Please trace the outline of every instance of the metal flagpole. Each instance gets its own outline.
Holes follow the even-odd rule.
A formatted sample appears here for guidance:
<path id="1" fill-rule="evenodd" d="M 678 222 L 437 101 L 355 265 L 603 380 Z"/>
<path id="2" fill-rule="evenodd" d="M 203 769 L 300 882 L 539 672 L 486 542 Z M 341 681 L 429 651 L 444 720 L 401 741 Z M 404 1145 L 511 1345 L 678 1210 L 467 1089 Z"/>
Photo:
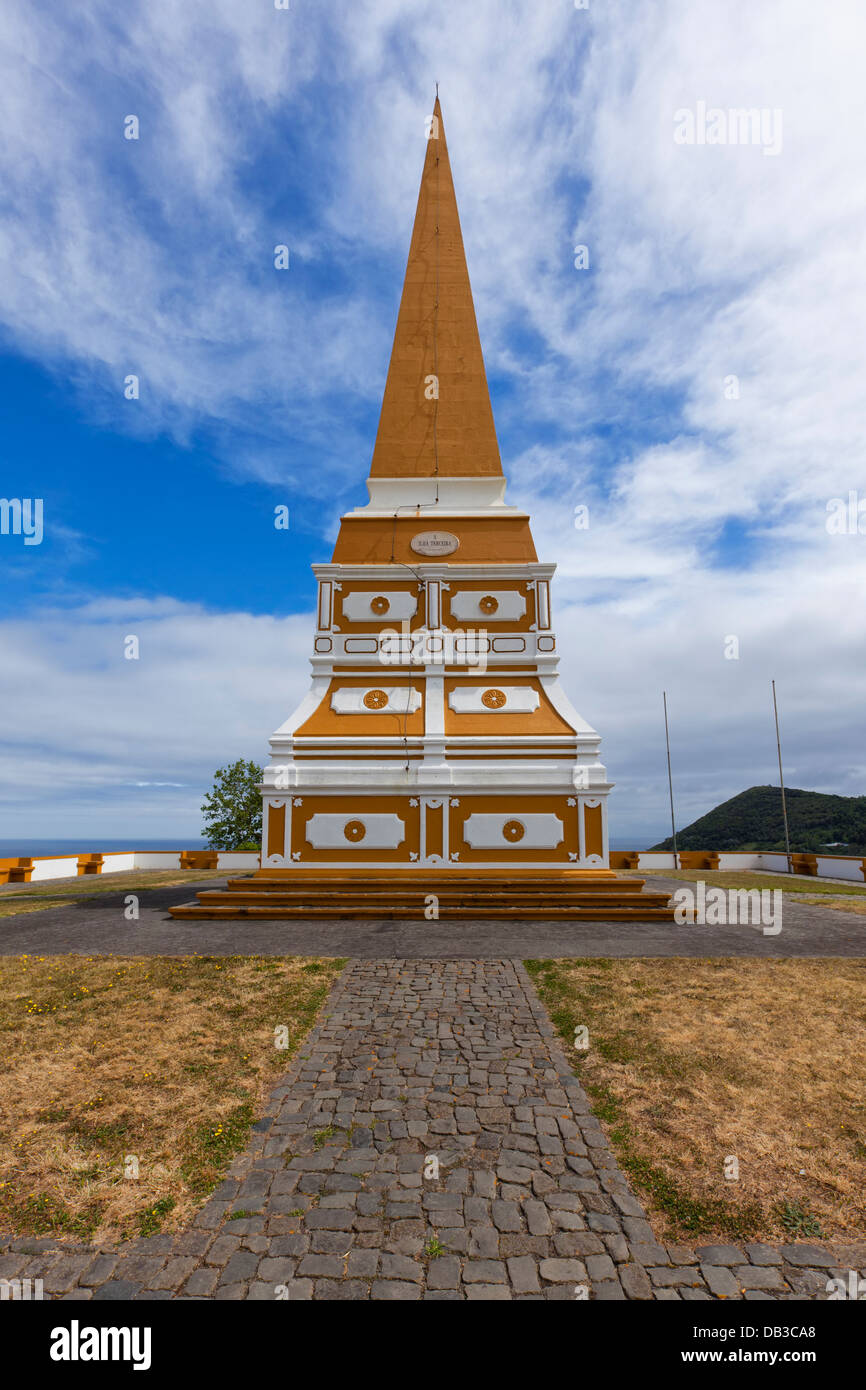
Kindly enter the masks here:
<path id="1" fill-rule="evenodd" d="M 772 685 L 776 730 L 781 792 L 785 836 L 787 868 L 789 873 L 793 873 L 786 802 L 786 796 L 783 772 L 778 709 L 775 680 L 773 680 Z"/>
<path id="2" fill-rule="evenodd" d="M 675 825 L 674 803 L 672 777 L 670 746 L 669 728 L 666 692 L 663 691 L 666 738 L 667 759 L 671 813 L 672 834 L 674 861 L 675 870 L 679 868 L 678 862 L 677 839 Z"/>

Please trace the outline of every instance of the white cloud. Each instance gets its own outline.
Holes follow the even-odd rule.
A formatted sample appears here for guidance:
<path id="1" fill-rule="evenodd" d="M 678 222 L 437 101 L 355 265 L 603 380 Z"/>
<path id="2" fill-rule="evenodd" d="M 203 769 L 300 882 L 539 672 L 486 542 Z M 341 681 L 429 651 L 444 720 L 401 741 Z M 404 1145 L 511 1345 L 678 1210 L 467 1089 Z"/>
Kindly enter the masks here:
<path id="1" fill-rule="evenodd" d="M 0 706 L 6 711 L 0 753 L 0 838 L 137 835 L 150 839 L 195 834 L 201 826 L 200 805 L 216 768 L 241 756 L 266 763 L 268 738 L 294 708 L 307 688 L 314 614 L 278 619 L 239 613 L 216 613 L 170 600 L 96 602 L 42 613 L 39 621 L 0 619 Z M 139 638 L 140 660 L 125 660 L 124 639 L 132 633 Z"/>
<path id="2" fill-rule="evenodd" d="M 0 705 L 10 713 L 0 745 L 0 838 L 139 835 L 142 839 L 194 835 L 201 825 L 199 807 L 216 768 L 239 756 L 266 762 L 267 740 L 307 691 L 313 613 L 282 620 L 237 613 L 219 614 L 169 600 L 97 602 L 44 614 L 40 622 L 0 622 Z M 851 577 L 829 557 L 806 602 L 787 603 L 793 575 L 783 570 L 721 589 L 693 576 L 669 591 L 665 612 L 652 616 L 631 598 L 587 603 L 579 582 L 558 583 L 555 599 L 565 681 L 578 709 L 602 733 L 604 757 L 617 788 L 612 801 L 613 834 L 636 839 L 665 834 L 667 795 L 661 692 L 666 687 L 671 708 L 678 818 L 681 825 L 748 785 L 776 780 L 770 680 L 778 680 L 789 784 L 860 795 L 866 765 L 857 731 L 866 702 L 866 673 L 858 644 L 860 621 L 853 602 L 844 605 L 828 628 L 826 613 L 836 594 L 850 591 Z M 140 661 L 124 660 L 124 638 L 132 632 L 140 638 Z M 731 634 L 740 641 L 740 661 L 726 661 L 723 646 Z"/>
<path id="3" fill-rule="evenodd" d="M 289 15 L 221 0 L 202 6 L 156 0 L 119 22 L 116 7 L 94 0 L 63 19 L 21 4 L 4 9 L 0 128 L 8 195 L 0 223 L 0 292 L 8 342 L 69 374 L 97 416 L 123 427 L 112 393 L 127 370 L 142 372 L 141 427 L 250 433 L 225 465 L 269 481 L 287 476 L 281 442 L 290 422 L 327 460 L 291 480 L 310 494 L 324 533 L 334 522 L 319 500 L 360 481 L 371 443 L 357 434 L 352 410 L 380 399 L 394 313 L 363 278 L 332 299 L 279 296 L 253 268 L 274 235 L 266 202 L 251 197 L 245 173 L 288 109 L 320 133 L 322 177 L 312 170 L 318 231 L 297 248 L 302 258 L 354 266 L 385 255 L 402 268 L 414 209 L 426 111 L 438 76 L 488 367 L 510 387 L 498 411 L 515 498 L 532 509 L 540 555 L 561 562 L 560 632 L 575 703 L 605 736 L 622 833 L 665 830 L 658 708 L 663 685 L 671 691 L 683 820 L 751 782 L 774 778 L 768 680 L 779 679 L 792 782 L 862 793 L 864 537 L 827 537 L 826 499 L 866 488 L 862 382 L 866 374 L 862 58 L 866 13 L 857 0 L 836 0 L 831 12 L 807 0 L 662 0 L 655 6 L 573 8 L 564 0 L 518 5 L 495 0 L 364 0 L 334 13 L 299 3 Z M 295 652 L 305 651 L 309 631 L 242 615 L 200 616 L 170 605 L 141 615 L 157 658 L 134 685 L 118 662 L 107 607 L 15 631 L 14 691 L 29 707 L 20 735 L 32 752 L 27 794 L 37 806 L 39 777 L 58 778 L 67 796 L 93 776 L 193 782 L 236 745 L 256 754 L 293 701 L 263 696 L 287 669 L 263 654 L 274 636 L 290 630 Z M 777 159 L 749 147 L 680 147 L 673 142 L 674 111 L 703 100 L 713 105 L 782 108 L 785 142 Z M 720 567 L 716 544 L 731 516 L 746 529 L 741 559 Z M 148 136 L 132 148 L 119 138 L 122 115 L 139 106 Z M 245 659 L 220 663 L 220 623 Z M 571 268 L 575 243 L 591 247 L 591 275 Z M 723 662 L 725 634 L 741 636 L 741 662 Z M 591 506 L 590 532 L 573 531 L 573 505 Z M 298 656 L 287 684 L 299 694 L 306 677 Z M 37 731 L 64 728 L 46 756 Z M 726 400 L 722 383 L 738 376 L 740 399 Z M 156 672 L 170 673 L 171 709 Z M 103 675 L 91 665 L 103 644 Z"/>

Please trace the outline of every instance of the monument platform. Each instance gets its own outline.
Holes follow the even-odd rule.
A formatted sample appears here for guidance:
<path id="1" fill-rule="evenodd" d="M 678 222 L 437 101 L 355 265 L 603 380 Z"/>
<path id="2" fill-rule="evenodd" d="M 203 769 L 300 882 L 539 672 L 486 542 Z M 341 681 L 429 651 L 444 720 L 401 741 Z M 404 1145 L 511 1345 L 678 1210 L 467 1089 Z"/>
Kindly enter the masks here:
<path id="1" fill-rule="evenodd" d="M 358 871 L 267 870 L 248 878 L 232 879 L 224 890 L 199 891 L 197 901 L 170 908 L 173 918 L 210 920 L 254 918 L 269 919 L 410 918 L 427 917 L 432 924 L 441 919 L 605 920 L 673 920 L 668 894 L 644 892 L 644 880 L 620 878 L 611 871 L 540 872 L 507 870 L 464 872 L 449 869 L 364 872 Z"/>

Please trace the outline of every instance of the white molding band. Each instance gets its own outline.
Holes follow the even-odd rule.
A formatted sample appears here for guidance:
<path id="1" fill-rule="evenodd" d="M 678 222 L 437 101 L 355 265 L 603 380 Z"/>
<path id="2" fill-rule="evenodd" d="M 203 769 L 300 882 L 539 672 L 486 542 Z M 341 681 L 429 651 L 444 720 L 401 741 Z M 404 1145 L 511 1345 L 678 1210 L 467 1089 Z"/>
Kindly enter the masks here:
<path id="1" fill-rule="evenodd" d="M 412 564 L 412 574 L 421 582 L 432 578 L 462 582 L 472 580 L 501 583 L 514 581 L 526 583 L 540 579 L 552 579 L 557 567 L 551 564 L 515 562 L 485 563 L 452 562 L 448 560 L 424 561 L 419 557 L 418 564 Z M 312 564 L 313 573 L 319 581 L 332 580 L 345 586 L 354 582 L 381 581 L 384 586 L 393 585 L 396 579 L 394 565 L 390 563 L 372 564 L 331 564 Z M 406 578 L 404 569 L 398 577 Z"/>
<path id="2" fill-rule="evenodd" d="M 405 509 L 405 516 L 411 516 L 413 509 L 419 509 L 419 517 L 433 520 L 440 515 L 469 515 L 494 511 L 496 515 L 522 516 L 526 514 L 505 503 L 506 480 L 502 476 L 490 478 L 477 477 L 425 479 L 371 477 L 366 481 L 370 500 L 367 506 L 356 508 L 349 516 L 392 516 L 396 511 Z"/>

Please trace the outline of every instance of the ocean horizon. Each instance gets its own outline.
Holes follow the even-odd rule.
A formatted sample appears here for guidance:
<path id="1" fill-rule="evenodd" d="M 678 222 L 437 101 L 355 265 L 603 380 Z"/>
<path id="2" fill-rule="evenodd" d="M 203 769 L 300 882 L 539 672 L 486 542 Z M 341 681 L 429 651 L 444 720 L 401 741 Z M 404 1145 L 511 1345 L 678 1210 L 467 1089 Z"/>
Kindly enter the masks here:
<path id="1" fill-rule="evenodd" d="M 0 858 L 27 857 L 35 858 L 90 853 L 199 850 L 207 848 L 206 842 L 199 838 L 181 836 L 156 840 L 143 839 L 133 836 L 122 839 L 98 839 L 92 837 L 73 839 L 39 839 L 23 837 L 19 839 L 0 839 Z M 616 837 L 611 839 L 611 850 L 644 850 L 648 848 L 644 837 L 639 840 Z"/>
<path id="2" fill-rule="evenodd" d="M 152 840 L 131 836 L 121 839 L 101 839 L 83 836 L 75 839 L 32 839 L 25 837 L 18 839 L 0 839 L 0 858 L 13 857 L 41 857 L 70 855 L 84 853 L 146 851 L 168 851 L 197 850 L 207 848 L 205 842 L 199 838 L 180 836 L 156 840 Z"/>

